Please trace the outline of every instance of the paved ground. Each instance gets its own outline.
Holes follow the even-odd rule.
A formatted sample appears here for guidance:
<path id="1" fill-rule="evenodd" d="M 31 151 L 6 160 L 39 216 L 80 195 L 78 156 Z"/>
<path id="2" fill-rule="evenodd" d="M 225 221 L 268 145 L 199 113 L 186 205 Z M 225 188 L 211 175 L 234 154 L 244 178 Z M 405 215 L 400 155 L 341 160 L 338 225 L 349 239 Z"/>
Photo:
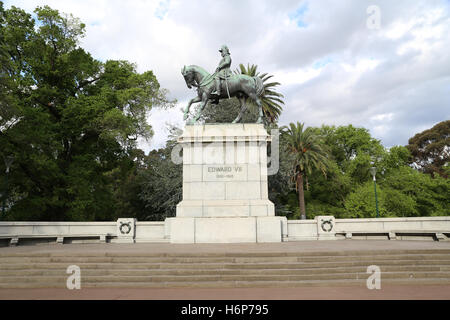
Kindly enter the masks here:
<path id="1" fill-rule="evenodd" d="M 334 241 L 307 241 L 272 243 L 251 243 L 229 244 L 180 244 L 158 243 L 116 244 L 69 244 L 59 245 L 55 244 L 45 245 L 37 245 L 10 247 L 0 247 L 0 254 L 5 253 L 34 253 L 49 252 L 53 253 L 64 252 L 81 252 L 94 254 L 96 252 L 130 252 L 137 253 L 141 252 L 152 253 L 158 253 L 162 252 L 171 253 L 203 253 L 212 252 L 216 253 L 231 252 L 305 252 L 320 251 L 324 252 L 335 251 L 347 251 L 360 250 L 364 251 L 377 250 L 410 250 L 433 249 L 450 249 L 450 241 L 445 242 L 429 241 L 397 240 L 338 240 Z"/>
<path id="2" fill-rule="evenodd" d="M 363 287 L 311 287 L 289 288 L 250 288 L 184 289 L 169 288 L 147 289 L 82 289 L 78 290 L 56 289 L 0 289 L 0 300 L 10 299 L 15 300 L 95 300 L 99 299 L 114 300 L 126 300 L 130 299 L 137 300 L 325 300 L 331 299 L 336 300 L 412 300 L 450 300 L 450 285 L 423 285 L 419 286 L 413 285 L 406 286 L 385 286 L 378 290 L 369 290 Z"/>

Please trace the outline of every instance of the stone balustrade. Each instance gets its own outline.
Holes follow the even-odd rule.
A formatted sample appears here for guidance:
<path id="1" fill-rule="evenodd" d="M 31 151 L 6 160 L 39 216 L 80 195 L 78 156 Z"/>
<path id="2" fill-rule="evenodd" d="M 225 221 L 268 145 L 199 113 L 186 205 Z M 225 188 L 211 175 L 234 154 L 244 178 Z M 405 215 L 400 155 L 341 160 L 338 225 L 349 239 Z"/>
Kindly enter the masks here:
<path id="1" fill-rule="evenodd" d="M 165 221 L 138 221 L 132 218 L 122 218 L 114 222 L 0 222 L 0 244 L 9 245 L 44 242 L 65 243 L 88 242 L 130 243 L 149 242 L 155 242 L 159 243 L 170 242 L 171 226 L 171 217 Z M 389 239 L 393 240 L 412 239 L 421 240 L 425 239 L 443 241 L 450 240 L 450 216 L 434 217 L 387 218 L 353 219 L 336 219 L 332 216 L 318 216 L 310 220 L 289 220 L 281 225 L 282 241 L 324 240 L 367 239 Z M 207 230 L 209 225 L 199 226 L 206 228 L 205 233 L 210 232 L 216 233 L 221 230 Z M 260 225 L 260 229 L 263 233 L 265 226 Z M 235 232 L 239 232 L 237 226 Z M 259 242 L 257 238 L 255 242 Z"/>
<path id="2" fill-rule="evenodd" d="M 287 224 L 288 232 L 288 241 L 315 240 L 363 239 L 425 239 L 446 240 L 450 239 L 450 216 L 427 217 L 386 218 L 335 219 L 333 216 L 316 216 L 314 220 L 288 220 Z"/>

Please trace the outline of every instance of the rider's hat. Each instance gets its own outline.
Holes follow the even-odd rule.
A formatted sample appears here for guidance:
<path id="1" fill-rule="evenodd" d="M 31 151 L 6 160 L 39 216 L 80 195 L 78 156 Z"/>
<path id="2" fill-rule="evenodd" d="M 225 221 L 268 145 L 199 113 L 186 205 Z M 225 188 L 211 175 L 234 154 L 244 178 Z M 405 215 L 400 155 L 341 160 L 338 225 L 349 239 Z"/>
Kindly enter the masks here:
<path id="1" fill-rule="evenodd" d="M 230 53 L 228 47 L 226 45 L 222 45 L 220 49 L 219 48 L 219 52 L 225 51 L 225 52 L 229 54 Z"/>

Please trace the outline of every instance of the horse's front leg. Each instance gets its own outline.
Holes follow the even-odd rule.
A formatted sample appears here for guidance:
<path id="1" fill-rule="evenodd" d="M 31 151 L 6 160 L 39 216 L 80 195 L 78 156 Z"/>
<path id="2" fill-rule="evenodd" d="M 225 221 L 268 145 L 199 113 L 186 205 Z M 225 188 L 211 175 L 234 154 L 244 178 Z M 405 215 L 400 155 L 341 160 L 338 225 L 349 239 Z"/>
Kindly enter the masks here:
<path id="1" fill-rule="evenodd" d="M 199 102 L 201 101 L 201 97 L 198 96 L 190 100 L 184 112 L 184 117 L 183 117 L 185 121 L 188 118 L 189 114 L 189 110 L 192 104 L 195 103 Z"/>
<path id="2" fill-rule="evenodd" d="M 195 124 L 199 119 L 202 114 L 202 112 L 206 105 L 208 101 L 208 98 L 206 93 L 204 93 L 201 100 L 202 102 L 197 113 L 194 118 L 191 122 L 191 124 Z"/>

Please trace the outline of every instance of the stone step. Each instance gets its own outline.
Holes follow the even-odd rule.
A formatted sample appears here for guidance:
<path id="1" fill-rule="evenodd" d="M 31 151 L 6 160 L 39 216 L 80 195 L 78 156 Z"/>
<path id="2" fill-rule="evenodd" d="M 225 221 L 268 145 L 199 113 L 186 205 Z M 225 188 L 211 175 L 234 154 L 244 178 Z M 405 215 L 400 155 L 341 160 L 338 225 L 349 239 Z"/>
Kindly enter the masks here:
<path id="1" fill-rule="evenodd" d="M 328 285 L 365 285 L 369 275 L 366 271 L 369 265 L 380 266 L 382 283 L 431 283 L 435 284 L 450 283 L 450 250 L 395 250 L 379 251 L 301 252 L 236 252 L 226 253 L 214 252 L 187 253 L 89 252 L 51 252 L 18 253 L 0 252 L 0 288 L 49 288 L 56 287 L 65 288 L 68 275 L 65 271 L 69 265 L 78 265 L 81 269 L 81 279 L 82 287 L 237 287 L 276 287 Z"/>
<path id="2" fill-rule="evenodd" d="M 221 263 L 219 262 L 228 263 L 234 263 L 233 258 L 217 258 L 213 257 L 209 258 L 159 258 L 133 257 L 84 257 L 77 256 L 73 257 L 28 257 L 18 258 L 16 257 L 4 259 L 0 259 L 0 265 L 4 263 L 20 263 L 18 262 L 26 263 L 48 263 L 52 262 L 61 263 L 75 263 L 79 262 L 90 263 Z M 297 258 L 294 257 L 290 259 L 294 262 Z"/>
<path id="3" fill-rule="evenodd" d="M 234 288 L 244 288 L 248 287 L 253 288 L 261 287 L 259 288 L 280 287 L 284 288 L 297 287 L 320 286 L 332 287 L 333 286 L 362 286 L 366 287 L 366 279 L 359 279 L 355 280 L 351 279 L 337 280 L 329 280 L 325 281 L 321 280 L 289 281 L 231 281 L 201 282 L 165 282 L 160 283 L 148 282 L 142 282 L 138 284 L 133 284 L 133 288 L 187 288 L 225 288 L 229 287 Z M 441 279 L 437 278 L 435 279 L 386 279 L 382 281 L 382 287 L 385 285 L 425 285 L 450 284 L 449 278 Z M 91 283 L 85 287 L 97 288 L 95 287 L 114 288 L 130 288 L 130 284 L 125 282 L 118 282 L 108 283 Z M 56 287 L 66 287 L 56 283 Z"/>
<path id="4" fill-rule="evenodd" d="M 81 269 L 82 276 L 136 276 L 181 275 L 194 275 L 198 276 L 205 275 L 257 275 L 261 274 L 272 275 L 292 275 L 315 274 L 361 273 L 366 272 L 367 266 L 357 266 L 355 267 L 315 268 L 289 269 L 235 269 L 231 270 L 219 269 L 154 269 L 150 270 L 138 269 Z M 65 267 L 59 269 L 29 269 L 19 270 L 15 269 L 5 270 L 0 270 L 0 277 L 11 276 L 23 277 L 40 276 L 67 276 Z M 426 272 L 450 272 L 450 265 L 445 266 L 380 266 L 381 272 L 401 272 L 399 271 L 415 272 L 419 271 Z"/>
<path id="5" fill-rule="evenodd" d="M 305 252 L 200 252 L 196 253 L 174 252 L 170 253 L 158 252 L 88 252 L 67 252 L 63 251 L 57 252 L 0 252 L 0 258 L 17 257 L 145 257 L 167 257 L 184 258 L 207 257 L 216 257 L 220 258 L 227 257 L 301 257 L 312 257 L 323 256 L 327 257 L 346 256 L 368 256 L 387 255 L 392 256 L 403 255 L 417 255 L 422 254 L 429 255 L 431 254 L 450 255 L 450 250 L 446 249 L 426 249 L 422 250 L 372 250 L 368 251 L 362 250 L 357 251 L 353 250 L 334 252 L 323 251 Z"/>
<path id="6" fill-rule="evenodd" d="M 296 263 L 274 264 L 260 263 L 256 264 L 252 263 L 248 263 L 246 264 L 229 264 L 224 268 L 233 269 L 302 269 L 306 267 L 312 267 L 313 265 L 317 267 L 323 267 L 326 265 L 323 263 L 304 263 L 306 264 Z M 397 264 L 392 261 L 385 261 L 369 260 L 371 261 L 349 262 L 341 264 L 349 266 L 354 266 L 363 265 L 361 266 L 377 265 L 381 267 L 384 265 L 404 265 L 409 263 L 411 265 L 450 265 L 450 261 L 443 261 L 439 260 L 431 261 L 406 261 L 398 262 Z M 338 266 L 338 263 L 328 263 L 329 266 Z"/>
<path id="7" fill-rule="evenodd" d="M 136 276 L 132 275 L 122 276 L 107 275 L 99 276 L 82 276 L 82 283 L 101 282 L 127 282 L 131 283 L 140 282 L 177 282 L 186 281 L 191 282 L 214 281 L 294 281 L 317 280 L 357 279 L 366 279 L 370 276 L 365 272 L 358 272 L 354 273 L 309 274 L 295 275 L 269 275 L 265 274 L 253 275 L 168 275 Z M 391 278 L 400 279 L 407 279 L 414 278 L 418 279 L 425 278 L 431 278 L 450 279 L 450 272 L 428 272 L 412 271 L 406 272 L 403 271 L 399 272 L 382 272 L 382 279 L 387 279 Z M 68 276 L 0 276 L 0 283 L 17 283 L 40 282 L 46 282 L 51 283 L 63 281 L 65 284 Z"/>
<path id="8" fill-rule="evenodd" d="M 280 262 L 327 262 L 356 261 L 363 261 L 376 259 L 379 260 L 385 259 L 386 260 L 450 260 L 450 254 L 430 254 L 426 255 L 422 254 L 406 254 L 401 255 L 385 255 L 333 256 L 297 257 L 292 256 L 272 257 L 194 257 L 189 258 L 175 257 L 171 258 L 159 257 L 99 257 L 89 256 L 85 257 L 81 256 L 41 257 L 0 257 L 0 265 L 7 263 L 46 263 L 51 262 L 82 263 L 221 263 L 246 263 L 269 262 L 275 261 Z"/>
<path id="9" fill-rule="evenodd" d="M 132 283 L 128 282 L 83 282 L 80 288 L 247 288 L 245 287 L 257 288 L 282 287 L 280 288 L 323 286 L 329 287 L 338 286 L 366 286 L 366 279 L 359 279 L 355 280 L 349 279 L 339 279 L 337 280 L 327 280 L 283 281 L 227 281 L 177 282 L 136 282 Z M 405 279 L 388 279 L 382 279 L 382 288 L 386 285 L 433 285 L 450 284 L 449 278 L 431 278 L 417 279 L 413 278 Z M 62 288 L 66 289 L 66 282 L 48 282 L 18 283 L 0 283 L 0 289 L 17 288 Z"/>
<path id="10" fill-rule="evenodd" d="M 444 254 L 414 255 L 410 254 L 408 255 L 376 255 L 374 256 L 370 255 L 348 256 L 334 256 L 306 257 L 299 257 L 298 260 L 300 262 L 326 262 L 351 261 L 357 261 L 380 260 L 423 260 L 427 259 L 436 260 L 450 260 L 450 254 Z"/>
<path id="11" fill-rule="evenodd" d="M 353 280 L 361 280 L 366 281 L 369 276 L 365 273 L 348 273 L 346 274 L 301 275 L 289 275 L 283 276 L 279 275 L 237 276 L 228 276 L 224 275 L 220 276 L 169 276 L 147 277 L 125 276 L 98 276 L 92 277 L 84 276 L 80 284 L 84 287 L 93 287 L 108 283 L 128 283 L 128 287 L 135 287 L 143 283 L 150 283 L 155 285 L 166 286 L 170 283 L 181 285 L 183 282 L 194 283 L 201 288 L 203 283 L 214 282 L 220 287 L 220 283 L 229 282 L 233 283 L 240 282 L 250 282 L 263 284 L 273 282 L 288 282 L 292 283 L 310 281 L 320 281 L 327 282 L 340 280 L 344 283 Z M 0 277 L 0 288 L 11 287 L 9 288 L 34 287 L 37 283 L 47 287 L 65 287 L 67 279 L 66 277 Z M 432 281 L 439 279 L 439 283 L 450 283 L 450 273 L 422 272 L 410 273 L 398 272 L 400 273 L 383 273 L 381 278 L 383 283 L 387 283 L 389 279 L 394 280 L 403 280 L 406 282 L 419 279 Z"/>
<path id="12" fill-rule="evenodd" d="M 368 265 L 389 266 L 450 266 L 450 260 L 368 260 L 366 261 L 327 262 L 303 263 L 304 262 L 289 263 L 242 263 L 238 264 L 218 263 L 83 263 L 76 263 L 82 270 L 95 269 L 128 269 L 133 270 L 152 269 L 180 269 L 178 270 L 193 269 L 197 270 L 202 269 L 251 269 L 255 270 L 262 269 L 268 270 L 273 269 L 290 269 L 324 268 L 345 267 L 353 267 L 360 266 L 367 267 Z M 0 264 L 0 270 L 23 270 L 46 269 L 60 269 L 64 270 L 73 263 L 48 262 L 46 263 L 4 263 Z"/>

